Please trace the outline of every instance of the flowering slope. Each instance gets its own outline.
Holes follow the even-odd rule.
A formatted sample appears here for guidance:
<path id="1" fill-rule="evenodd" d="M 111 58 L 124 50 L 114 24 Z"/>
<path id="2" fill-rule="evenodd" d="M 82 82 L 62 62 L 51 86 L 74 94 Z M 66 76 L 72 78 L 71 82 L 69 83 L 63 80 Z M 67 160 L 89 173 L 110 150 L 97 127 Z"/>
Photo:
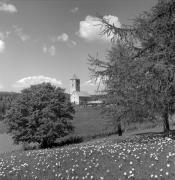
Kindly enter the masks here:
<path id="1" fill-rule="evenodd" d="M 96 180 L 137 179 L 175 179 L 175 140 L 167 137 L 166 138 L 160 137 L 138 137 L 128 138 L 123 140 L 116 137 L 106 138 L 76 145 L 69 146 L 61 148 L 29 151 L 21 152 L 16 152 L 1 154 L 0 157 L 0 180 L 27 180 L 31 179 L 48 180 L 60 179 L 61 180 L 70 179 L 75 180 L 92 179 Z"/>

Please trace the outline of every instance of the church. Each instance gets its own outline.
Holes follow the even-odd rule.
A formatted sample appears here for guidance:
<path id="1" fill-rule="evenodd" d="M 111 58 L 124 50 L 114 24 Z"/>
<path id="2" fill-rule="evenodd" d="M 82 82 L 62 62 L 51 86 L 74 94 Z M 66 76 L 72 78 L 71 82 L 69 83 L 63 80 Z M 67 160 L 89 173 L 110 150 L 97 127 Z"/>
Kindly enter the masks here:
<path id="1" fill-rule="evenodd" d="M 80 91 L 80 79 L 74 74 L 72 78 L 70 80 L 70 99 L 71 103 L 78 104 L 76 105 L 83 104 L 87 104 L 91 99 L 91 95 L 88 93 L 84 91 Z"/>
<path id="2" fill-rule="evenodd" d="M 80 79 L 74 74 L 72 78 L 70 80 L 70 102 L 77 105 L 99 105 L 103 104 L 104 100 L 102 99 L 104 99 L 102 95 L 101 96 L 99 95 L 91 95 L 87 92 L 83 91 L 80 90 Z"/>

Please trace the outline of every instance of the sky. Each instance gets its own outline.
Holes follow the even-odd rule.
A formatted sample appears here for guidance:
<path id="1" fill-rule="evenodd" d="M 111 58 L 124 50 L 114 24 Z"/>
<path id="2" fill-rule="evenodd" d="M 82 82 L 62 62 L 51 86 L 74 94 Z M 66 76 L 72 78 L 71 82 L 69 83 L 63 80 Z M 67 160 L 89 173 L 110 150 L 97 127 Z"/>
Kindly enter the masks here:
<path id="1" fill-rule="evenodd" d="M 46 82 L 51 82 L 53 85 L 62 87 L 68 92 L 71 77 L 75 74 L 80 78 L 81 84 L 81 90 L 86 91 L 92 94 L 96 88 L 96 84 L 90 79 L 90 75 L 88 61 L 88 55 L 96 56 L 97 54 L 100 59 L 104 60 L 108 51 L 111 46 L 110 38 L 99 35 L 101 31 L 97 21 L 96 16 L 99 14 L 109 20 L 110 23 L 114 23 L 117 27 L 121 27 L 124 24 L 132 24 L 132 20 L 142 12 L 150 10 L 152 6 L 156 4 L 158 0 L 10 0 L 0 1 L 0 91 L 18 91 L 31 85 Z"/>

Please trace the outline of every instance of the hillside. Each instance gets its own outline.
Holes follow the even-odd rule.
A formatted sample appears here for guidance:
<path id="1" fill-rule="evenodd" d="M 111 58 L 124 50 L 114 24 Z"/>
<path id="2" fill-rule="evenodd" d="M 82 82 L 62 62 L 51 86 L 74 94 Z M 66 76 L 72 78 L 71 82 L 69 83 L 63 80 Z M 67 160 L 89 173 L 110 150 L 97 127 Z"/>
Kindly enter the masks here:
<path id="1" fill-rule="evenodd" d="M 75 130 L 74 135 L 83 136 L 93 135 L 102 133 L 111 131 L 112 130 L 113 130 L 112 126 L 110 126 L 109 120 L 101 114 L 101 110 L 100 107 L 95 107 L 97 108 L 92 107 L 88 107 L 86 108 L 76 108 L 76 111 L 75 116 L 72 122 L 75 127 Z M 0 123 L 0 134 L 6 132 L 6 130 L 5 126 L 1 121 Z"/>
<path id="2" fill-rule="evenodd" d="M 113 128 L 108 118 L 103 115 L 101 111 L 101 107 L 88 107 L 86 108 L 76 108 L 76 113 L 73 122 L 74 127 L 75 125 L 75 135 L 78 135 L 85 136 L 99 134 L 107 132 L 113 131 Z"/>
<path id="3" fill-rule="evenodd" d="M 45 179 L 50 180 L 58 179 L 62 180 L 67 179 L 76 179 L 82 180 L 84 179 L 101 180 L 132 179 L 168 179 L 172 180 L 175 179 L 175 175 L 174 171 L 175 167 L 175 141 L 173 138 L 165 137 L 158 135 L 155 136 L 152 135 L 148 136 L 133 136 L 120 138 L 117 136 L 113 136 L 109 138 L 105 138 L 66 147 L 61 148 L 40 150 L 20 152 L 5 153 L 0 155 L 0 162 L 1 166 L 0 171 L 0 179 L 3 180 L 18 180 L 16 179 L 30 180 L 34 179 L 41 180 Z"/>
<path id="4" fill-rule="evenodd" d="M 76 107 L 76 112 L 74 118 L 72 122 L 75 128 L 75 133 L 74 131 L 73 135 L 78 136 L 85 136 L 83 137 L 89 136 L 93 136 L 101 134 L 107 134 L 115 131 L 113 126 L 112 125 L 112 124 L 108 117 L 101 113 L 101 107 L 92 107 L 82 108 Z M 128 130 L 131 131 L 135 130 L 138 128 L 140 129 L 151 128 L 155 126 L 156 125 L 150 122 L 139 124 L 141 123 L 133 123 L 128 126 L 130 127 L 126 127 L 128 132 Z M 6 127 L 0 120 L 0 134 L 5 133 L 6 131 Z"/>

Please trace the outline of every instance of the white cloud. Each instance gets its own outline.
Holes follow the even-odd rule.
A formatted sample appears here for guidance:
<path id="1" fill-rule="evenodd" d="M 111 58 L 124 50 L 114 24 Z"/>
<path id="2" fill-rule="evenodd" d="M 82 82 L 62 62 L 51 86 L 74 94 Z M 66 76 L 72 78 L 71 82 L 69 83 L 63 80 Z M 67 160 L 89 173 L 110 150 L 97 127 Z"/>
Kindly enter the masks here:
<path id="1" fill-rule="evenodd" d="M 55 42 L 66 42 L 70 39 L 69 38 L 68 34 L 64 33 L 62 33 L 62 34 L 56 37 L 57 38 L 52 38 L 52 41 Z"/>
<path id="2" fill-rule="evenodd" d="M 96 78 L 98 79 L 92 79 L 88 80 L 83 83 L 83 86 L 98 86 L 99 84 L 100 82 L 101 84 L 101 80 L 102 81 L 100 77 Z"/>
<path id="3" fill-rule="evenodd" d="M 31 37 L 27 34 L 23 32 L 23 28 L 17 26 L 13 26 L 14 29 L 17 36 L 24 42 L 30 39 Z"/>
<path id="4" fill-rule="evenodd" d="M 77 44 L 78 43 L 72 40 L 71 43 L 73 46 L 76 46 Z"/>
<path id="5" fill-rule="evenodd" d="M 96 85 L 94 81 L 90 80 L 86 81 L 83 83 L 83 86 L 95 86 Z"/>
<path id="6" fill-rule="evenodd" d="M 47 47 L 45 44 L 42 49 L 44 53 L 47 53 L 48 48 Z"/>
<path id="7" fill-rule="evenodd" d="M 77 33 L 78 36 L 87 40 L 88 41 L 101 40 L 105 41 L 109 41 L 112 37 L 113 36 L 108 37 L 105 35 L 101 35 L 101 33 L 104 29 L 104 27 L 102 23 L 100 22 L 98 18 L 88 15 L 85 19 L 84 21 L 80 21 L 79 31 Z M 110 15 L 109 15 L 102 17 L 105 18 L 110 24 L 114 24 L 115 26 L 120 28 L 121 26 L 121 24 L 118 18 L 118 17 Z"/>
<path id="8" fill-rule="evenodd" d="M 12 32 L 9 31 L 5 31 L 7 32 L 0 32 L 0 53 L 4 52 L 4 51 L 6 47 L 5 39 L 9 37 L 9 34 Z"/>
<path id="9" fill-rule="evenodd" d="M 100 80 L 99 78 L 96 82 L 95 79 L 91 79 L 89 80 L 88 80 L 83 83 L 82 84 L 82 88 L 83 90 L 88 92 L 92 94 L 96 93 L 95 94 L 98 92 L 96 91 L 100 91 L 104 88 L 101 86 Z"/>
<path id="10" fill-rule="evenodd" d="M 77 42 L 72 40 L 70 40 L 67 45 L 68 45 L 69 48 L 71 48 L 77 45 Z"/>
<path id="11" fill-rule="evenodd" d="M 79 7 L 76 7 L 70 10 L 72 13 L 76 13 L 79 9 Z"/>
<path id="12" fill-rule="evenodd" d="M 5 48 L 5 42 L 2 40 L 0 40 L 0 53 L 4 52 Z"/>
<path id="13" fill-rule="evenodd" d="M 69 35 L 65 33 L 62 33 L 62 34 L 56 37 L 51 37 L 50 39 L 52 44 L 53 43 L 62 42 L 66 43 L 69 47 L 73 47 L 77 45 L 77 42 L 69 38 Z"/>
<path id="14" fill-rule="evenodd" d="M 55 46 L 50 46 L 52 47 L 49 47 L 48 51 L 51 56 L 54 56 L 56 54 L 56 50 Z"/>
<path id="15" fill-rule="evenodd" d="M 66 43 L 68 47 L 73 47 L 77 45 L 77 42 L 69 38 L 69 35 L 65 33 L 62 33 L 62 34 L 56 37 L 51 37 L 50 39 L 51 43 L 54 43 L 52 44 L 60 42 Z M 46 52 L 47 52 L 47 48 L 45 47 L 43 51 Z"/>
<path id="16" fill-rule="evenodd" d="M 9 31 L 5 31 L 7 32 L 0 32 L 0 39 L 3 40 L 9 37 L 9 36 L 11 32 Z"/>
<path id="17" fill-rule="evenodd" d="M 55 56 L 56 52 L 56 50 L 55 46 L 51 45 L 53 46 L 48 47 L 45 45 L 44 44 L 43 48 L 42 48 L 44 53 L 47 53 L 51 55 L 51 56 Z"/>
<path id="18" fill-rule="evenodd" d="M 3 2 L 0 2 L 0 11 L 2 11 L 12 13 L 16 13 L 17 12 L 17 8 L 12 4 L 7 4 Z"/>
<path id="19" fill-rule="evenodd" d="M 1 83 L 0 86 L 0 90 L 4 89 L 4 87 Z"/>
<path id="20" fill-rule="evenodd" d="M 82 88 L 89 92 L 96 93 L 101 93 L 105 88 L 104 80 L 107 80 L 107 77 L 104 77 L 103 79 L 100 77 L 96 78 L 98 79 L 93 78 L 95 79 L 91 79 L 86 81 L 82 84 Z"/>
<path id="21" fill-rule="evenodd" d="M 37 76 L 32 76 L 26 77 L 17 81 L 16 82 L 13 86 L 14 87 L 20 89 L 26 88 L 32 86 L 30 85 L 34 85 L 39 84 L 44 82 L 48 83 L 48 82 L 58 87 L 62 86 L 62 82 L 60 80 L 56 80 L 55 78 L 48 77 L 41 75 Z"/>

